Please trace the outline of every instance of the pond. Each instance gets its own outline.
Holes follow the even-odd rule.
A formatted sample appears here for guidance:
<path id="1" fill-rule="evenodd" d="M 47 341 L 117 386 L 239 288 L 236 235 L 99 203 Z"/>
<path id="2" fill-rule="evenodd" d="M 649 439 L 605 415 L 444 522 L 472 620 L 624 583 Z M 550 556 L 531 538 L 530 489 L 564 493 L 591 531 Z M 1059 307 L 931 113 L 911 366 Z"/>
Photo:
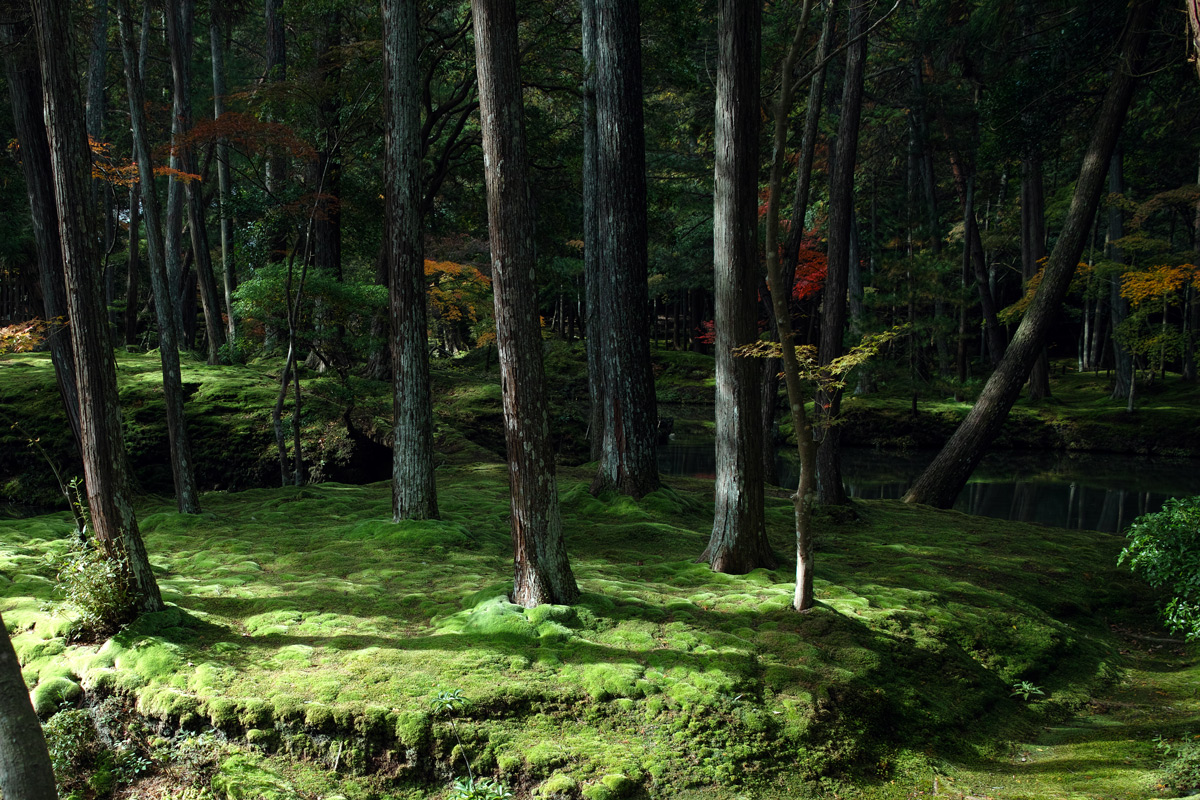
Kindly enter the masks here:
<path id="1" fill-rule="evenodd" d="M 1038 523 L 1050 526 L 1121 533 L 1137 515 L 1160 510 L 1166 498 L 1200 495 L 1200 460 L 1054 452 L 996 452 L 985 457 L 953 507 L 970 514 Z M 843 449 L 843 477 L 849 496 L 864 499 L 899 499 L 936 454 L 933 450 L 898 453 L 865 448 Z M 712 440 L 685 439 L 659 447 L 659 469 L 665 474 L 699 477 L 714 477 L 715 455 Z M 775 456 L 782 486 L 795 489 L 799 472 L 795 456 L 788 450 Z"/>

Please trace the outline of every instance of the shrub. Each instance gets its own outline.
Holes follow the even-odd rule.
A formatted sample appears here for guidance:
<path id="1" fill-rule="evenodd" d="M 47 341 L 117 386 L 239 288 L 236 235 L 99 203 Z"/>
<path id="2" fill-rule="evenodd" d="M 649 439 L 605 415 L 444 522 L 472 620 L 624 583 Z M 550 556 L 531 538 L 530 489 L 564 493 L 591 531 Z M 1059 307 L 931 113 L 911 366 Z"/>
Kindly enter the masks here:
<path id="1" fill-rule="evenodd" d="M 1120 555 L 1120 563 L 1128 561 L 1132 569 L 1152 586 L 1165 590 L 1170 597 L 1162 611 L 1164 622 L 1171 631 L 1184 634 L 1188 640 L 1200 640 L 1200 496 L 1191 498 L 1167 500 L 1162 511 L 1141 516 L 1132 523 L 1127 533 L 1130 542 Z"/>
<path id="2" fill-rule="evenodd" d="M 98 635 L 114 631 L 137 615 L 128 562 L 123 552 L 111 557 L 90 542 L 75 543 L 56 564 L 58 581 L 66 601 L 79 615 L 75 632 Z"/>

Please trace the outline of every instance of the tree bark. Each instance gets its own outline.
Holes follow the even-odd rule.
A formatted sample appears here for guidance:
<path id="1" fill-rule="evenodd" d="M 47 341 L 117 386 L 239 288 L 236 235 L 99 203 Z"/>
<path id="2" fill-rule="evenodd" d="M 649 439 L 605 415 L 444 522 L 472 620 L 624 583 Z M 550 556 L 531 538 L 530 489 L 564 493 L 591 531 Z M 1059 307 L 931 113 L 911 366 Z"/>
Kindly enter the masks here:
<path id="1" fill-rule="evenodd" d="M 61 399 L 77 449 L 81 442 L 79 402 L 63 272 L 62 251 L 55 222 L 56 216 L 52 168 L 43 115 L 41 76 L 27 21 L 0 22 L 0 44 L 4 47 L 6 72 L 23 173 L 31 211 L 31 226 L 35 243 L 45 319 L 52 327 L 48 339 L 52 362 Z"/>
<path id="2" fill-rule="evenodd" d="M 236 281 L 233 262 L 233 220 L 230 207 L 232 185 L 230 173 L 228 140 L 223 137 L 216 142 L 216 153 L 220 223 L 221 257 L 228 340 L 232 358 L 237 338 L 235 313 L 232 304 Z M 224 112 L 224 98 L 227 92 L 225 80 L 224 52 L 218 21 L 219 0 L 212 0 L 210 8 L 210 48 L 212 64 L 213 90 L 213 119 L 219 119 Z"/>
<path id="3" fill-rule="evenodd" d="M 904 498 L 905 502 L 926 504 L 944 508 L 951 506 L 1005 420 L 1056 317 L 1083 250 L 1109 166 L 1137 80 L 1137 69 L 1149 37 L 1149 21 L 1160 0 L 1136 0 L 1130 9 L 1123 36 L 1121 57 L 1101 106 L 1093 134 L 1083 158 L 1079 176 L 1062 231 L 1045 269 L 1043 280 L 1005 354 L 970 413 Z"/>
<path id="4" fill-rule="evenodd" d="M 383 0 L 385 107 L 385 191 L 390 310 L 392 325 L 391 343 L 394 393 L 393 520 L 437 518 L 439 514 L 434 474 L 433 419 L 429 370 L 421 206 L 420 81 L 418 59 L 420 39 L 416 4 L 404 0 Z"/>
<path id="5" fill-rule="evenodd" d="M 515 0 L 472 0 L 489 227 L 489 236 L 511 496 L 511 529 L 514 552 L 514 603 L 529 608 L 543 603 L 572 604 L 580 594 L 567 558 L 558 503 L 554 456 L 550 442 L 535 281 L 534 217 L 529 185 L 519 66 Z"/>
<path id="6" fill-rule="evenodd" d="M 647 273 L 648 269 L 645 155 L 638 0 L 595 0 L 595 98 L 597 151 L 596 158 L 598 235 L 600 244 L 601 313 L 598 340 L 604 374 L 604 433 L 597 474 L 591 488 L 594 493 L 608 488 L 638 498 L 658 488 L 656 437 L 657 415 L 649 346 Z"/>
<path id="7" fill-rule="evenodd" d="M 759 390 L 760 368 L 752 359 L 735 356 L 733 350 L 757 339 L 757 203 L 761 5 L 734 0 L 718 0 L 718 53 L 715 138 L 714 233 L 715 352 L 716 360 L 716 473 L 714 523 L 708 546 L 700 558 L 719 573 L 742 574 L 761 567 L 773 568 L 776 562 L 765 533 L 762 469 L 762 429 Z"/>
<path id="8" fill-rule="evenodd" d="M 1035 153 L 1026 156 L 1022 163 L 1021 202 L 1021 232 L 1022 276 L 1026 283 L 1037 274 L 1046 248 L 1045 211 L 1042 164 L 1040 156 Z M 1049 361 L 1044 345 L 1032 368 L 1029 380 L 1029 399 L 1036 402 L 1051 396 L 1049 380 Z"/>
<path id="9" fill-rule="evenodd" d="M 173 143 L 183 172 L 193 175 L 198 173 L 194 149 L 186 137 L 192 126 L 190 66 L 194 9 L 194 0 L 183 0 L 177 3 L 168 3 L 163 11 L 166 19 L 174 88 L 174 111 L 176 123 L 173 127 Z M 205 321 L 208 358 L 208 364 L 216 364 L 225 342 L 225 333 L 221 318 L 221 305 L 213 273 L 201 187 L 198 180 L 190 179 L 183 184 L 187 204 L 188 224 Z"/>
<path id="10" fill-rule="evenodd" d="M 1109 300 L 1113 334 L 1114 375 L 1115 379 L 1111 396 L 1113 400 L 1128 401 L 1128 409 L 1132 411 L 1134 384 L 1133 352 L 1120 340 L 1120 327 L 1129 314 L 1129 302 L 1120 292 L 1123 272 L 1113 271 L 1110 275 Z M 1116 242 L 1124 236 L 1123 213 L 1118 205 L 1113 204 L 1108 207 L 1106 241 L 1106 258 L 1116 264 L 1124 264 L 1124 253 Z M 1108 175 L 1108 191 L 1110 195 L 1122 195 L 1125 190 L 1123 174 L 1123 151 L 1118 147 L 1112 155 Z"/>
<path id="11" fill-rule="evenodd" d="M 581 0 L 582 45 L 585 74 L 583 93 L 584 156 L 583 164 L 584 258 L 586 316 L 585 323 L 590 405 L 588 435 L 591 461 L 600 461 L 604 441 L 605 405 L 603 346 L 604 331 L 610 326 L 603 321 L 605 310 L 600 268 L 601 261 L 598 207 L 599 198 L 598 145 L 595 97 L 596 83 L 596 0 Z"/>
<path id="12" fill-rule="evenodd" d="M 134 157 L 138 167 L 143 209 L 146 218 L 148 261 L 159 331 L 159 345 L 171 466 L 178 510 L 182 513 L 200 513 L 200 506 L 186 425 L 176 322 L 171 312 L 171 302 L 162 234 L 159 200 L 157 195 L 145 115 L 144 88 L 133 48 L 133 39 L 128 0 L 115 0 L 130 109 L 130 126 Z"/>
<path id="13" fill-rule="evenodd" d="M 854 198 L 854 182 L 863 92 L 863 74 L 867 48 L 866 25 L 867 8 L 865 0 L 851 0 L 847 36 L 851 43 L 848 48 L 835 157 L 830 183 L 828 265 L 824 294 L 818 362 L 823 368 L 842 354 L 846 315 Z M 816 412 L 820 434 L 817 477 L 820 503 L 842 505 L 848 502 L 841 477 L 840 450 L 840 429 L 834 422 L 839 414 L 842 391 L 837 389 L 830 391 L 818 390 Z"/>
<path id="14" fill-rule="evenodd" d="M 90 174 L 90 154 L 83 124 L 83 104 L 74 78 L 70 48 L 68 7 L 67 3 L 33 3 L 35 28 L 42 73 L 43 103 L 52 165 L 58 226 L 66 279 L 80 407 L 83 461 L 87 496 L 95 538 L 109 557 L 125 556 L 135 608 L 130 611 L 158 611 L 164 606 L 142 542 L 132 504 L 132 487 L 125 453 L 113 355 L 96 262 L 95 220 L 87 203 Z"/>
<path id="15" fill-rule="evenodd" d="M 20 664 L 0 615 L 0 795 L 15 800 L 56 800 L 57 795 L 54 775 L 41 725 L 30 701 L 28 689 L 23 679 Z"/>

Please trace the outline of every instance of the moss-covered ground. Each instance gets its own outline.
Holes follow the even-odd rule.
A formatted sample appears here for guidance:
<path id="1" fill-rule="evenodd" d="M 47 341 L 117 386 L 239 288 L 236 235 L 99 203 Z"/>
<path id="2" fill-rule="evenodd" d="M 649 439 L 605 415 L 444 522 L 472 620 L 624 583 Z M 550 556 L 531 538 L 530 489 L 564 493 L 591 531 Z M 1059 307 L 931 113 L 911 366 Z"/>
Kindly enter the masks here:
<path id="1" fill-rule="evenodd" d="M 442 521 L 392 524 L 388 485 L 325 485 L 204 495 L 204 514 L 183 517 L 162 501 L 141 508 L 142 527 L 170 610 L 145 617 L 100 646 L 71 643 L 46 556 L 68 548 L 72 526 L 66 513 L 0 522 L 0 605 L 40 712 L 115 695 L 154 723 L 162 773 L 145 780 L 173 796 L 278 797 L 442 797 L 468 756 L 475 771 L 500 778 L 521 797 L 912 797 L 938 784 L 949 797 L 1146 797 L 1156 795 L 1154 732 L 1200 731 L 1194 654 L 1175 644 L 1142 657 L 1143 640 L 1121 635 L 1142 618 L 1145 589 L 1114 563 L 1121 542 L 1107 535 L 1049 529 L 881 502 L 860 504 L 854 517 L 820 517 L 816 609 L 802 616 L 791 611 L 791 567 L 726 577 L 695 563 L 711 524 L 710 485 L 681 478 L 641 501 L 589 496 L 587 469 L 564 468 L 559 480 L 567 541 L 584 597 L 578 606 L 523 610 L 505 601 L 511 577 L 506 478 L 501 464 L 481 463 L 438 469 Z M 177 752 L 210 727 L 221 744 L 217 772 L 169 770 Z M 790 502 L 780 493 L 769 499 L 769 532 L 781 555 L 790 552 Z M 454 720 L 432 712 L 431 698 L 457 689 L 470 703 Z M 1012 692 L 1024 680 L 1045 692 L 1026 701 Z"/>

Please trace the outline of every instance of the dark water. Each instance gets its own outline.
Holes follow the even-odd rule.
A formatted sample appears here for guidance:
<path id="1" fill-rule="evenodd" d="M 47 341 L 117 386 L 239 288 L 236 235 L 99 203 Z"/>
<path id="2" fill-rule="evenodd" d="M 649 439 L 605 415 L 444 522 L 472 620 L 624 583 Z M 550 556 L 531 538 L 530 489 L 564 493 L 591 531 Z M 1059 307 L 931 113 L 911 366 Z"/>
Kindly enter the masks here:
<path id="1" fill-rule="evenodd" d="M 971 514 L 1045 524 L 1051 526 L 1121 533 L 1137 515 L 1160 510 L 1166 498 L 1200 495 L 1200 461 L 1187 459 L 1157 459 L 1110 455 L 1010 452 L 991 454 L 982 461 L 953 508 Z M 843 478 L 850 496 L 865 499 L 899 499 L 934 456 L 934 452 L 895 453 L 863 448 L 846 448 L 843 452 Z M 675 442 L 659 448 L 659 469 L 665 474 L 713 478 L 716 465 L 712 440 Z M 791 453 L 780 453 L 776 459 L 782 485 L 794 489 L 798 479 L 798 465 Z"/>

